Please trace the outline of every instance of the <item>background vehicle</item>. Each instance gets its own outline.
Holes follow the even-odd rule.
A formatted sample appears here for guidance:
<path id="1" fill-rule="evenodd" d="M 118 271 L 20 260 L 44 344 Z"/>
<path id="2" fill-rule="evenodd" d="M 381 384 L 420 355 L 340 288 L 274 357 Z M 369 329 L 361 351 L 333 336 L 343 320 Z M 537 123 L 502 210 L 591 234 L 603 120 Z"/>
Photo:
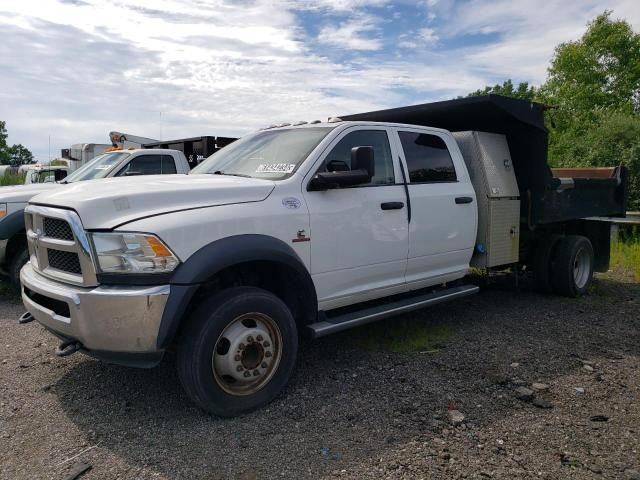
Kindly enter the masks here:
<path id="1" fill-rule="evenodd" d="M 25 176 L 25 184 L 42 183 L 54 183 L 63 180 L 70 172 L 70 167 L 64 166 L 53 166 L 33 165 L 24 170 Z"/>
<path id="2" fill-rule="evenodd" d="M 626 169 L 611 169 L 610 176 L 593 178 L 583 171 L 562 172 L 555 178 L 546 161 L 547 132 L 543 125 L 543 105 L 494 96 L 450 101 L 351 116 L 350 120 L 266 129 L 244 137 L 199 165 L 190 176 L 174 179 L 153 177 L 137 183 L 122 178 L 94 184 L 77 184 L 55 194 L 42 194 L 31 201 L 25 212 L 31 262 L 22 269 L 23 301 L 28 311 L 20 321 L 37 320 L 62 339 L 58 354 L 64 356 L 79 351 L 116 363 L 149 367 L 158 363 L 169 346 L 177 345 L 179 379 L 192 401 L 218 415 L 233 415 L 265 405 L 283 389 L 295 364 L 299 332 L 315 338 L 389 316 L 477 293 L 478 287 L 462 281 L 471 264 L 485 269 L 530 267 L 535 273 L 540 287 L 563 295 L 578 296 L 588 291 L 594 270 L 607 269 L 609 257 L 609 223 L 583 220 L 593 216 L 624 216 L 627 194 Z"/>
<path id="3" fill-rule="evenodd" d="M 72 145 L 69 149 L 63 149 L 61 152 L 61 156 L 69 162 L 69 167 L 72 172 L 76 170 L 97 156 L 102 154 L 114 146 L 110 144 L 80 143 Z"/>
<path id="4" fill-rule="evenodd" d="M 200 137 L 196 137 L 164 141 L 155 141 L 143 144 L 141 148 L 161 148 L 178 150 L 184 153 L 192 169 L 193 168 L 217 151 L 236 140 L 237 139 L 232 137 L 210 136 L 204 136 Z"/>
<path id="5" fill-rule="evenodd" d="M 24 223 L 24 209 L 31 198 L 40 193 L 51 190 L 64 188 L 64 185 L 76 182 L 111 177 L 165 174 L 186 174 L 191 170 L 183 153 L 173 150 L 160 150 L 152 152 L 142 149 L 136 150 L 117 150 L 97 157 L 57 183 L 37 183 L 0 188 L 0 264 L 12 283 L 19 287 L 19 274 L 21 267 L 29 260 Z"/>

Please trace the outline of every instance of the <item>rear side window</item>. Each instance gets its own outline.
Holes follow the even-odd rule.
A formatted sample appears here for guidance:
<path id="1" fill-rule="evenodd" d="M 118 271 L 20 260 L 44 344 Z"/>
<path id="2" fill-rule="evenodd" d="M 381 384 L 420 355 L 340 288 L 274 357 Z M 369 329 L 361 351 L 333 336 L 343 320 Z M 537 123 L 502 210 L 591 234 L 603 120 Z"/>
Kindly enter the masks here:
<path id="1" fill-rule="evenodd" d="M 118 174 L 118 176 L 133 176 L 144 175 L 167 174 L 175 174 L 176 170 L 175 163 L 170 155 L 142 155 L 132 159 Z"/>
<path id="2" fill-rule="evenodd" d="M 400 131 L 399 135 L 404 152 L 409 172 L 410 183 L 448 182 L 455 182 L 457 179 L 455 170 L 451 156 L 443 139 L 438 136 L 428 134 L 412 132 Z"/>

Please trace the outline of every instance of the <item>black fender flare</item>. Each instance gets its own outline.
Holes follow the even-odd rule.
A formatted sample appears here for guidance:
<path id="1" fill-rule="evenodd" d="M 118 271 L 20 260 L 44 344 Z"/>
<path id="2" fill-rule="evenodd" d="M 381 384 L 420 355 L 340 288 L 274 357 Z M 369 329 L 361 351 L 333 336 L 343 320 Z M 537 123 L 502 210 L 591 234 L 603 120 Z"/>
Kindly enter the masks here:
<path id="1" fill-rule="evenodd" d="M 317 315 L 317 297 L 315 287 L 309 272 L 299 257 L 291 247 L 281 240 L 267 235 L 253 234 L 246 234 L 227 237 L 205 245 L 193 254 L 175 270 L 170 281 L 170 291 L 160 324 L 157 341 L 158 349 L 166 348 L 173 340 L 191 300 L 199 287 L 217 273 L 231 266 L 253 261 L 268 261 L 278 263 L 285 266 L 295 274 L 300 299 L 303 303 L 304 316 L 301 320 L 303 324 L 312 323 Z"/>
<path id="2" fill-rule="evenodd" d="M 25 229 L 24 216 L 24 208 L 21 209 L 10 214 L 0 221 L 0 240 L 8 239 L 12 238 L 15 234 L 19 233 Z"/>

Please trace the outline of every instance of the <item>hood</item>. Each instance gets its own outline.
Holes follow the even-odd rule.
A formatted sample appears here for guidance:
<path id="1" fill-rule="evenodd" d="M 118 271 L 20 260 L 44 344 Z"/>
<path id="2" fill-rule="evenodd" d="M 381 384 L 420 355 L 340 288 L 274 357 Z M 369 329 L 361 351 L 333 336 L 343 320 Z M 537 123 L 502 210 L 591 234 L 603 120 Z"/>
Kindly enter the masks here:
<path id="1" fill-rule="evenodd" d="M 36 183 L 32 184 L 0 187 L 0 203 L 26 203 L 33 197 L 38 194 L 63 187 L 63 185 L 55 183 Z"/>
<path id="2" fill-rule="evenodd" d="M 228 176 L 200 174 L 202 175 L 162 175 L 110 178 L 79 182 L 53 192 L 40 195 L 32 199 L 31 203 L 73 209 L 79 214 L 85 229 L 109 229 L 143 217 L 189 209 L 239 203 L 263 201 L 272 192 L 275 186 L 274 182 L 267 180 Z"/>

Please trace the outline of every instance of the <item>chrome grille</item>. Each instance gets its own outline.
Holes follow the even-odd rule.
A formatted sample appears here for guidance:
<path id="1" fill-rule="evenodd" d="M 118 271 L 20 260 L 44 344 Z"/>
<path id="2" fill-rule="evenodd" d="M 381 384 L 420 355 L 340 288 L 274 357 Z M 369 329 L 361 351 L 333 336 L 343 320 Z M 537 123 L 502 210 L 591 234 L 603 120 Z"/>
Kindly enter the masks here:
<path id="1" fill-rule="evenodd" d="M 44 233 L 47 237 L 57 239 L 67 240 L 72 241 L 74 240 L 73 233 L 70 226 L 66 221 L 54 218 L 45 217 L 43 222 L 44 228 Z"/>
<path id="2" fill-rule="evenodd" d="M 50 249 L 48 249 L 48 263 L 50 267 L 63 271 L 76 274 L 82 274 L 82 271 L 77 253 Z"/>
<path id="3" fill-rule="evenodd" d="M 76 213 L 68 210 L 30 205 L 25 210 L 25 224 L 30 257 L 33 268 L 43 275 L 59 281 L 81 286 L 97 286 L 96 273 L 89 244 L 89 240 Z"/>

